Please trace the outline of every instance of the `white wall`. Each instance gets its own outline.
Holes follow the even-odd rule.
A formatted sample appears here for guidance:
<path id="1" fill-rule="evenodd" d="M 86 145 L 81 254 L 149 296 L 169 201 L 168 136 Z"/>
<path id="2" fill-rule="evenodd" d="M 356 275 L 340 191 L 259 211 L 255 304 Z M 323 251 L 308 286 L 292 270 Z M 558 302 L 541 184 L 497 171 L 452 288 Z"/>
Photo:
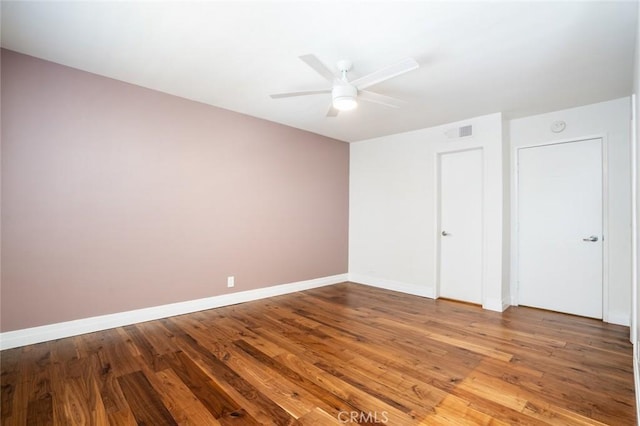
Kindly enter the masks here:
<path id="1" fill-rule="evenodd" d="M 640 265 L 640 244 L 637 227 L 640 222 L 640 207 L 639 203 L 640 195 L 637 190 L 640 188 L 640 175 L 637 168 L 640 163 L 640 149 L 639 145 L 640 131 L 640 26 L 638 24 L 637 29 L 635 54 L 633 90 L 635 97 L 635 109 L 632 122 L 635 137 L 633 140 L 635 155 L 634 169 L 635 185 L 635 218 L 636 228 L 633 241 L 635 252 L 633 292 L 635 297 L 633 321 L 632 328 L 635 332 L 632 340 L 634 343 L 634 372 L 636 395 L 636 403 L 637 417 L 640 418 L 640 359 L 638 355 L 639 351 L 638 345 L 640 341 L 640 312 L 638 309 L 640 305 L 640 274 L 638 270 L 638 265 Z M 640 6 L 638 7 L 638 23 L 640 24 Z"/>
<path id="2" fill-rule="evenodd" d="M 632 118 L 634 151 L 636 156 L 635 161 L 635 198 L 636 204 L 635 208 L 636 220 L 636 224 L 640 227 L 640 174 L 637 169 L 640 164 L 640 127 L 640 5 L 637 12 L 638 16 L 638 24 L 636 27 L 636 48 L 634 65 L 633 70 L 633 92 L 635 95 L 635 110 Z M 636 307 L 634 327 L 636 332 L 634 343 L 640 342 L 640 302 L 640 273 L 638 273 L 638 268 L 640 264 L 640 242 L 638 232 L 634 236 L 635 252 L 636 256 L 635 263 L 636 272 L 635 276 L 636 280 L 633 284 L 635 287 L 636 303 Z M 640 414 L 640 404 L 638 404 L 638 409 Z M 640 363 L 640 358 L 635 360 Z M 635 392 L 639 395 L 638 388 Z M 640 397 L 637 401 L 640 402 Z"/>
<path id="3" fill-rule="evenodd" d="M 503 120 L 503 140 L 502 176 L 503 178 L 503 222 L 502 251 L 503 255 L 502 264 L 503 271 L 502 280 L 502 299 L 505 305 L 511 304 L 511 259 L 511 226 L 512 220 L 511 216 L 512 212 L 511 207 L 511 178 L 510 169 L 511 165 L 510 156 L 510 143 L 509 120 Z"/>
<path id="4" fill-rule="evenodd" d="M 503 310 L 508 302 L 503 296 L 503 274 L 508 277 L 508 267 L 503 272 L 503 126 L 501 114 L 493 114 L 454 123 L 350 144 L 350 199 L 349 272 L 351 281 L 378 286 L 430 297 L 436 297 L 437 264 L 436 260 L 437 226 L 437 153 L 482 147 L 484 151 L 484 227 L 485 243 L 483 306 L 488 309 Z M 456 140 L 447 139 L 445 130 L 469 124 L 473 126 L 473 137 Z"/>
<path id="5" fill-rule="evenodd" d="M 605 269 L 608 277 L 604 311 L 605 321 L 629 325 L 631 313 L 631 178 L 629 132 L 630 98 L 621 99 L 508 121 L 502 119 L 501 114 L 488 115 L 445 125 L 350 144 L 350 205 L 349 272 L 350 280 L 430 297 L 437 297 L 437 153 L 480 147 L 484 148 L 485 170 L 484 227 L 485 247 L 483 307 L 500 311 L 513 302 L 517 305 L 516 232 L 510 216 L 515 213 L 515 152 L 518 147 L 601 135 L 606 140 L 608 164 L 608 222 L 605 226 L 608 248 Z M 468 139 L 450 140 L 445 135 L 446 130 L 468 124 L 474 125 L 474 136 Z M 567 129 L 559 134 L 552 133 L 548 127 L 554 120 L 565 120 Z"/>
<path id="6" fill-rule="evenodd" d="M 609 216 L 604 228 L 608 249 L 605 255 L 605 280 L 608 274 L 608 285 L 605 283 L 604 310 L 604 321 L 626 325 L 630 325 L 631 305 L 631 178 L 629 119 L 630 115 L 630 98 L 626 97 L 620 99 L 513 120 L 509 124 L 509 136 L 512 148 L 511 153 L 512 211 L 515 215 L 515 195 L 516 152 L 518 147 L 561 141 L 576 140 L 594 136 L 602 136 L 607 147 L 606 155 L 608 163 L 608 209 L 604 216 Z M 517 304 L 517 264 L 515 251 L 517 238 L 514 219 L 512 226 L 512 278 L 511 291 L 513 304 Z M 566 130 L 557 134 L 550 131 L 550 124 L 558 119 L 566 122 Z"/>

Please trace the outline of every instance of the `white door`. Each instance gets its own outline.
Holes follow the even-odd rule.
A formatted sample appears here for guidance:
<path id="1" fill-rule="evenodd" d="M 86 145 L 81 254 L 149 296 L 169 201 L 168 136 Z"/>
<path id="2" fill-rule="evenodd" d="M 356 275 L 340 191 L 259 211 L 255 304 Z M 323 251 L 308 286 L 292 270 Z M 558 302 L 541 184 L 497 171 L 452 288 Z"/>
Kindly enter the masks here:
<path id="1" fill-rule="evenodd" d="M 603 256 L 602 233 L 602 139 L 580 141 L 520 149 L 518 155 L 518 248 L 519 304 L 589 317 L 602 318 L 602 270 Z"/>
<path id="2" fill-rule="evenodd" d="M 442 154 L 440 158 L 440 258 L 439 295 L 443 297 L 480 304 L 482 300 L 482 252 L 483 246 L 482 225 L 483 221 L 482 202 L 483 182 L 482 149 Z"/>

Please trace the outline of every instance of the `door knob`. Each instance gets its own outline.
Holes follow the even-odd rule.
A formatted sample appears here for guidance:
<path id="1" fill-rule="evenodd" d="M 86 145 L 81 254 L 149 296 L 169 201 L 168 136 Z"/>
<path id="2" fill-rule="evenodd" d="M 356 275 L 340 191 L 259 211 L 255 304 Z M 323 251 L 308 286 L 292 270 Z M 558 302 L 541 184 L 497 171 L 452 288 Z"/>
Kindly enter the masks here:
<path id="1" fill-rule="evenodd" d="M 443 230 L 441 233 L 442 236 L 450 236 L 451 234 Z"/>
<path id="2" fill-rule="evenodd" d="M 583 241 L 588 242 L 594 242 L 598 241 L 598 237 L 593 235 L 587 238 L 583 238 Z"/>

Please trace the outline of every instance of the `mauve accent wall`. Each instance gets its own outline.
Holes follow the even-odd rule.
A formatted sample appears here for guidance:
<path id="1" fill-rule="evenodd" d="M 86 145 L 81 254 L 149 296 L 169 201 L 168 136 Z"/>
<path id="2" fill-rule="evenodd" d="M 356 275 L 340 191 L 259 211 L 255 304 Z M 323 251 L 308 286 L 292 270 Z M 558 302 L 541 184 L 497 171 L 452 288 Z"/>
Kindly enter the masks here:
<path id="1" fill-rule="evenodd" d="M 1 51 L 2 177 L 2 235 L 1 332 L 183 301 L 346 273 L 348 256 L 348 188 L 349 146 L 344 142 L 113 80 L 9 51 Z M 227 276 L 235 276 L 235 289 L 226 289 Z"/>

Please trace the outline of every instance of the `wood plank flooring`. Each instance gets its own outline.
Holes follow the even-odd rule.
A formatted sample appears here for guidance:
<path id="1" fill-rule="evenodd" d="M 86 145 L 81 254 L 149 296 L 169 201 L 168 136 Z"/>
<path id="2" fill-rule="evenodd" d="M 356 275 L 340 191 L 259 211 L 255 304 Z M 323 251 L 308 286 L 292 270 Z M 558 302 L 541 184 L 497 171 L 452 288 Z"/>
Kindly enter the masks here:
<path id="1" fill-rule="evenodd" d="M 502 314 L 451 301 L 427 299 L 350 283 L 346 283 L 278 297 L 123 327 L 1 352 L 1 424 L 6 425 L 262 425 L 266 424 L 289 425 L 372 424 L 405 425 L 482 424 L 635 425 L 632 355 L 628 328 L 579 317 L 520 307 L 509 309 Z"/>

